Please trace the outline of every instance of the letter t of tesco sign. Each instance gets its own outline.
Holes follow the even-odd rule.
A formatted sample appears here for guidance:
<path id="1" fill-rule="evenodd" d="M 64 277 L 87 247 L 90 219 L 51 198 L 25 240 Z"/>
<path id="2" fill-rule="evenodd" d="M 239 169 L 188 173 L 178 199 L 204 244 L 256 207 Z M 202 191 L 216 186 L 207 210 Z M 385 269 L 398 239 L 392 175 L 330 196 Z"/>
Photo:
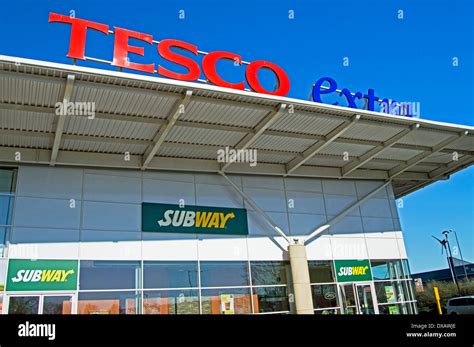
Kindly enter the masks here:
<path id="1" fill-rule="evenodd" d="M 202 72 L 198 63 L 187 57 L 176 53 L 171 49 L 179 49 L 187 51 L 197 56 L 199 51 L 197 46 L 180 40 L 166 39 L 159 42 L 153 41 L 152 35 L 129 30 L 114 26 L 114 51 L 111 65 L 150 73 L 156 73 L 162 76 L 183 81 L 196 81 Z M 254 92 L 266 94 L 284 96 L 288 94 L 290 87 L 289 79 L 285 71 L 275 64 L 267 61 L 257 60 L 248 64 L 245 74 L 247 83 Z M 59 22 L 71 25 L 71 32 L 69 49 L 67 57 L 75 59 L 86 60 L 85 51 L 87 29 L 95 30 L 107 35 L 111 32 L 108 25 L 54 13 L 49 13 L 49 22 Z M 245 86 L 244 81 L 237 83 L 231 83 L 224 80 L 217 72 L 216 63 L 220 60 L 228 60 L 242 64 L 242 59 L 240 55 L 234 53 L 222 51 L 214 51 L 205 55 L 202 61 L 202 71 L 208 80 L 215 85 L 223 87 L 244 90 Z M 157 44 L 157 49 L 160 56 L 168 61 L 185 67 L 188 71 L 187 73 L 178 73 L 167 69 L 159 65 L 156 70 L 154 63 L 146 64 L 134 63 L 130 61 L 129 52 L 144 56 L 144 48 L 128 44 L 130 38 L 142 41 L 147 44 Z M 271 70 L 275 75 L 278 83 L 276 89 L 272 91 L 266 90 L 261 84 L 257 73 L 263 68 Z"/>

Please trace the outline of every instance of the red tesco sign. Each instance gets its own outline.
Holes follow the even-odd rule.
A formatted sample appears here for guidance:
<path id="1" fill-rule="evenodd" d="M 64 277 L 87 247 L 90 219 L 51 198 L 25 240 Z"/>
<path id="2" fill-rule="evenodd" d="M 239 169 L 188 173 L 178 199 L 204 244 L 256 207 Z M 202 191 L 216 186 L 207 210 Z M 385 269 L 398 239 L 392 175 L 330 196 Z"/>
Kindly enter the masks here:
<path id="1" fill-rule="evenodd" d="M 144 55 L 144 48 L 136 46 L 129 45 L 129 38 L 140 40 L 147 44 L 153 44 L 153 39 L 151 35 L 117 27 L 114 27 L 114 48 L 112 65 L 117 67 L 126 68 L 151 73 L 156 73 L 162 76 L 183 81 L 196 81 L 201 73 L 201 68 L 197 62 L 172 50 L 177 49 L 184 50 L 198 56 L 198 46 L 180 40 L 168 39 L 160 41 L 157 45 L 157 49 L 160 56 L 168 61 L 185 67 L 188 71 L 187 73 L 178 73 L 167 69 L 160 65 L 155 71 L 155 64 L 143 64 L 130 62 L 129 53 Z M 250 63 L 247 67 L 245 73 L 246 80 L 251 89 L 256 92 L 273 95 L 284 96 L 288 94 L 290 87 L 289 79 L 285 71 L 275 64 L 261 60 L 257 60 Z M 75 59 L 86 60 L 85 54 L 86 34 L 89 29 L 101 32 L 109 36 L 109 29 L 108 25 L 53 13 L 49 13 L 49 22 L 59 22 L 71 25 L 70 45 L 67 57 Z M 230 60 L 242 65 L 242 59 L 240 55 L 224 51 L 214 51 L 205 55 L 202 61 L 202 71 L 210 82 L 218 86 L 241 90 L 245 89 L 244 81 L 237 83 L 231 83 L 224 80 L 218 73 L 216 69 L 216 63 L 220 60 Z M 261 68 L 271 70 L 275 75 L 278 83 L 276 90 L 270 91 L 264 88 L 259 81 L 258 73 Z"/>

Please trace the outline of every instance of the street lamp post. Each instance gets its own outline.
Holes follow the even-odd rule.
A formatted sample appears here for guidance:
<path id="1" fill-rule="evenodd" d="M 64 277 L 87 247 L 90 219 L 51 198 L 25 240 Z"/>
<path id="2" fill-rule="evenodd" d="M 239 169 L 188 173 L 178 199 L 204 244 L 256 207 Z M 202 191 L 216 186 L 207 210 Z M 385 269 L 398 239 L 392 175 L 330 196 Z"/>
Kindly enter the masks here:
<path id="1" fill-rule="evenodd" d="M 463 268 L 464 274 L 467 282 L 469 279 L 467 273 L 466 266 L 465 268 L 465 263 L 463 258 L 461 249 L 457 235 L 457 233 L 455 230 L 447 229 L 449 230 L 445 230 L 443 233 L 445 232 L 450 233 L 454 232 L 455 237 L 461 260 Z"/>
<path id="2" fill-rule="evenodd" d="M 448 234 L 447 232 L 443 232 L 445 239 L 441 240 L 434 236 L 431 236 L 434 238 L 440 243 L 442 248 L 441 251 L 443 254 L 443 248 L 445 249 L 449 268 L 452 276 L 453 281 L 456 285 L 458 292 L 459 297 L 461 294 L 460 288 L 455 274 L 455 271 L 452 260 L 452 256 L 448 238 Z"/>

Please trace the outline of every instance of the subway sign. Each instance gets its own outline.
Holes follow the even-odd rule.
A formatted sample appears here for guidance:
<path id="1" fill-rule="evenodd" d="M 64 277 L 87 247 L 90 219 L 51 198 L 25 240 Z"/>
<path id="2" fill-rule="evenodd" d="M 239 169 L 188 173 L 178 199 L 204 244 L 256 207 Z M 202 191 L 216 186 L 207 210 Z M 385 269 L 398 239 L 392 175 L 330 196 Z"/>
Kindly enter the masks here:
<path id="1" fill-rule="evenodd" d="M 8 270 L 6 286 L 6 291 L 52 291 L 73 290 L 77 290 L 77 280 L 78 264 L 77 260 L 33 260 L 11 259 L 8 265 Z"/>
<path id="2" fill-rule="evenodd" d="M 186 233 L 209 234 L 232 235 L 248 235 L 248 225 L 246 209 L 236 208 L 226 208 L 203 206 L 189 206 L 181 207 L 180 205 L 152 203 L 142 203 L 142 231 L 147 232 Z"/>
<path id="3" fill-rule="evenodd" d="M 337 280 L 339 282 L 347 282 L 368 281 L 372 280 L 370 264 L 369 260 L 334 260 Z"/>

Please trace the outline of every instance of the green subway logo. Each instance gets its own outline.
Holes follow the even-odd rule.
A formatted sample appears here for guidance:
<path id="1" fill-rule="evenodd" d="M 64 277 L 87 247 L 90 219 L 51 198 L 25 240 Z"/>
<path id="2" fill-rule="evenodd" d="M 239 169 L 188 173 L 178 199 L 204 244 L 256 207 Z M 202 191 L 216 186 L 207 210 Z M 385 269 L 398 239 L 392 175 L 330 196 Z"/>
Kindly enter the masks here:
<path id="1" fill-rule="evenodd" d="M 6 288 L 7 291 L 46 291 L 77 290 L 77 282 L 78 260 L 34 260 L 12 259 L 9 261 Z"/>
<path id="2" fill-rule="evenodd" d="M 179 205 L 151 203 L 142 203 L 142 231 L 148 232 L 187 233 L 209 234 L 248 235 L 248 230 L 247 213 L 245 209 L 237 208 L 223 208 L 204 206 L 192 206 L 180 207 Z"/>

